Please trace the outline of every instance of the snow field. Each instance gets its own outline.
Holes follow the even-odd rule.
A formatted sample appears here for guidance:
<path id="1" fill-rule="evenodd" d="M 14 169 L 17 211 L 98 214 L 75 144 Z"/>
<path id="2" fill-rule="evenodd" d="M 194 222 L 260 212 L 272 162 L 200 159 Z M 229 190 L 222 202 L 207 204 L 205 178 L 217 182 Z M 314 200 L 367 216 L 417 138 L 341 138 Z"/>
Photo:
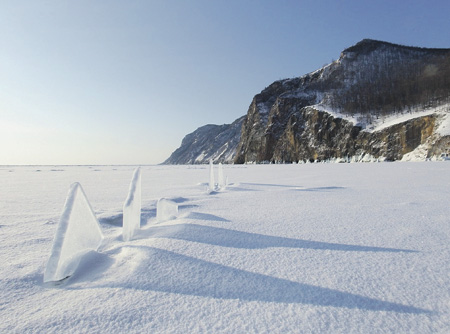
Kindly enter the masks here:
<path id="1" fill-rule="evenodd" d="M 121 210 L 133 167 L 100 166 L 94 167 L 53 167 L 0 167 L 0 236 L 5 262 L 0 275 L 0 332 L 81 332 L 100 333 L 119 332 L 192 333 L 207 332 L 230 333 L 330 332 L 337 333 L 444 333 L 450 330 L 449 256 L 450 252 L 449 202 L 450 196 L 449 164 L 445 162 L 425 163 L 267 165 L 223 166 L 230 182 L 225 191 L 207 193 L 209 166 L 142 166 L 142 198 L 141 229 L 131 241 L 122 241 Z M 87 254 L 72 277 L 58 285 L 43 284 L 43 273 L 69 184 L 76 181 L 81 183 L 98 218 L 105 238 L 99 251 Z M 156 201 L 163 196 L 178 204 L 179 213 L 176 219 L 160 223 L 156 221 Z"/>

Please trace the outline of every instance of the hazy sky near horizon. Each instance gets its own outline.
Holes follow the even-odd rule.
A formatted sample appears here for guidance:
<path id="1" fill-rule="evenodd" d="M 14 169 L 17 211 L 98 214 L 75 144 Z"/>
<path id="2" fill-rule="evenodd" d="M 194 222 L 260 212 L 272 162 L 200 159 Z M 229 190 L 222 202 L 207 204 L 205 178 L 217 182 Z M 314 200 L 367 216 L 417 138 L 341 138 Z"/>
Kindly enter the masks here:
<path id="1" fill-rule="evenodd" d="M 277 79 L 300 76 L 317 69 L 339 57 L 341 51 L 365 38 L 369 38 L 412 46 L 450 48 L 450 2 L 443 0 L 414 1 L 308 0 L 288 1 L 224 0 L 86 1 L 0 1 L 0 165 L 15 164 L 153 164 L 162 162 L 179 146 L 183 137 L 202 125 L 230 123 L 246 113 L 253 96 Z"/>

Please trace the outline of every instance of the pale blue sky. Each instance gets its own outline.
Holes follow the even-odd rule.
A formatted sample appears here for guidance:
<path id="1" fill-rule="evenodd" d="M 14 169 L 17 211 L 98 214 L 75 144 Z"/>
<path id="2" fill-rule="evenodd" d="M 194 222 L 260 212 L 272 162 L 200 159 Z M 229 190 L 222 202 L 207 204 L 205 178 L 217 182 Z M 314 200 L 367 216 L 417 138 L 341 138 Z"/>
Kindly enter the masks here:
<path id="1" fill-rule="evenodd" d="M 275 80 L 306 74 L 339 57 L 341 51 L 365 38 L 370 38 L 414 46 L 450 48 L 450 1 L 435 1 L 337 1 L 303 0 L 293 1 L 214 0 L 156 1 L 79 1 L 0 1 L 0 164 L 150 164 L 162 162 L 179 146 L 183 137 L 202 125 L 230 123 L 246 113 L 253 96 Z"/>

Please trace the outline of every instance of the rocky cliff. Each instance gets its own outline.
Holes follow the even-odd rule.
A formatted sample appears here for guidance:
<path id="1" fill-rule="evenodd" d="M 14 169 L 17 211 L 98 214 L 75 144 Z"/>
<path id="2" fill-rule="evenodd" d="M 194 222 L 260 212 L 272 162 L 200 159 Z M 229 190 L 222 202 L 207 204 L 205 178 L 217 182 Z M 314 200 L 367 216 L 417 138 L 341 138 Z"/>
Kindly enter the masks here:
<path id="1" fill-rule="evenodd" d="M 298 78 L 280 80 L 273 83 L 254 97 L 244 118 L 237 120 L 231 125 L 202 127 L 185 138 L 180 148 L 165 163 L 204 163 L 210 159 L 227 163 L 317 161 L 333 159 L 352 160 L 399 160 L 419 149 L 422 159 L 448 151 L 448 131 L 437 131 L 447 120 L 450 102 L 450 49 L 429 49 L 403 46 L 372 40 L 364 40 L 342 52 L 338 60 L 316 71 Z M 381 126 L 388 118 L 392 126 Z M 394 123 L 392 118 L 399 118 Z"/>
<path id="2" fill-rule="evenodd" d="M 439 155 L 449 149 L 450 136 L 443 136 L 436 134 L 438 126 L 445 121 L 447 112 L 438 112 L 423 116 L 416 117 L 374 132 L 364 131 L 361 126 L 354 126 L 352 122 L 340 118 L 336 118 L 326 112 L 320 111 L 310 107 L 306 107 L 291 115 L 278 140 L 273 143 L 269 151 L 274 153 L 265 161 L 276 162 L 323 161 L 337 159 L 341 161 L 363 161 L 386 160 L 391 161 L 400 160 L 407 154 L 412 152 L 418 148 L 425 148 L 426 152 L 420 155 L 421 160 Z"/>

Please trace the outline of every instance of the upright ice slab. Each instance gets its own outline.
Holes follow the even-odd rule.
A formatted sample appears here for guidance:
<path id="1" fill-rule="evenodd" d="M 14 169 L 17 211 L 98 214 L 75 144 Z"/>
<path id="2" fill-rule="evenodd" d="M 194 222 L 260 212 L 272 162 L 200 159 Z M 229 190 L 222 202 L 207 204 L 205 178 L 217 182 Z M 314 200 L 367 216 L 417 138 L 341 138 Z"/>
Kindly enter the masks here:
<path id="1" fill-rule="evenodd" d="M 124 241 L 130 241 L 136 233 L 140 228 L 141 204 L 141 177 L 140 168 L 138 167 L 134 172 L 130 186 L 128 195 L 123 208 L 123 230 L 122 232 Z"/>
<path id="2" fill-rule="evenodd" d="M 215 189 L 215 184 L 214 171 L 213 162 L 214 161 L 210 160 L 210 166 L 209 171 L 210 175 L 209 180 L 209 189 L 210 191 L 214 191 Z"/>
<path id="3" fill-rule="evenodd" d="M 157 205 L 157 222 L 162 222 L 176 218 L 178 214 L 178 204 L 170 200 L 163 198 L 162 198 L 158 200 Z"/>
<path id="4" fill-rule="evenodd" d="M 221 189 L 225 189 L 226 185 L 226 180 L 225 182 L 223 167 L 222 163 L 219 163 L 218 168 L 218 188 Z"/>
<path id="5" fill-rule="evenodd" d="M 70 188 L 54 239 L 51 254 L 48 260 L 44 274 L 44 282 L 58 281 L 72 275 L 75 271 L 83 255 L 92 250 L 96 251 L 101 244 L 103 237 L 99 224 L 88 200 L 80 184 L 75 182 Z"/>

